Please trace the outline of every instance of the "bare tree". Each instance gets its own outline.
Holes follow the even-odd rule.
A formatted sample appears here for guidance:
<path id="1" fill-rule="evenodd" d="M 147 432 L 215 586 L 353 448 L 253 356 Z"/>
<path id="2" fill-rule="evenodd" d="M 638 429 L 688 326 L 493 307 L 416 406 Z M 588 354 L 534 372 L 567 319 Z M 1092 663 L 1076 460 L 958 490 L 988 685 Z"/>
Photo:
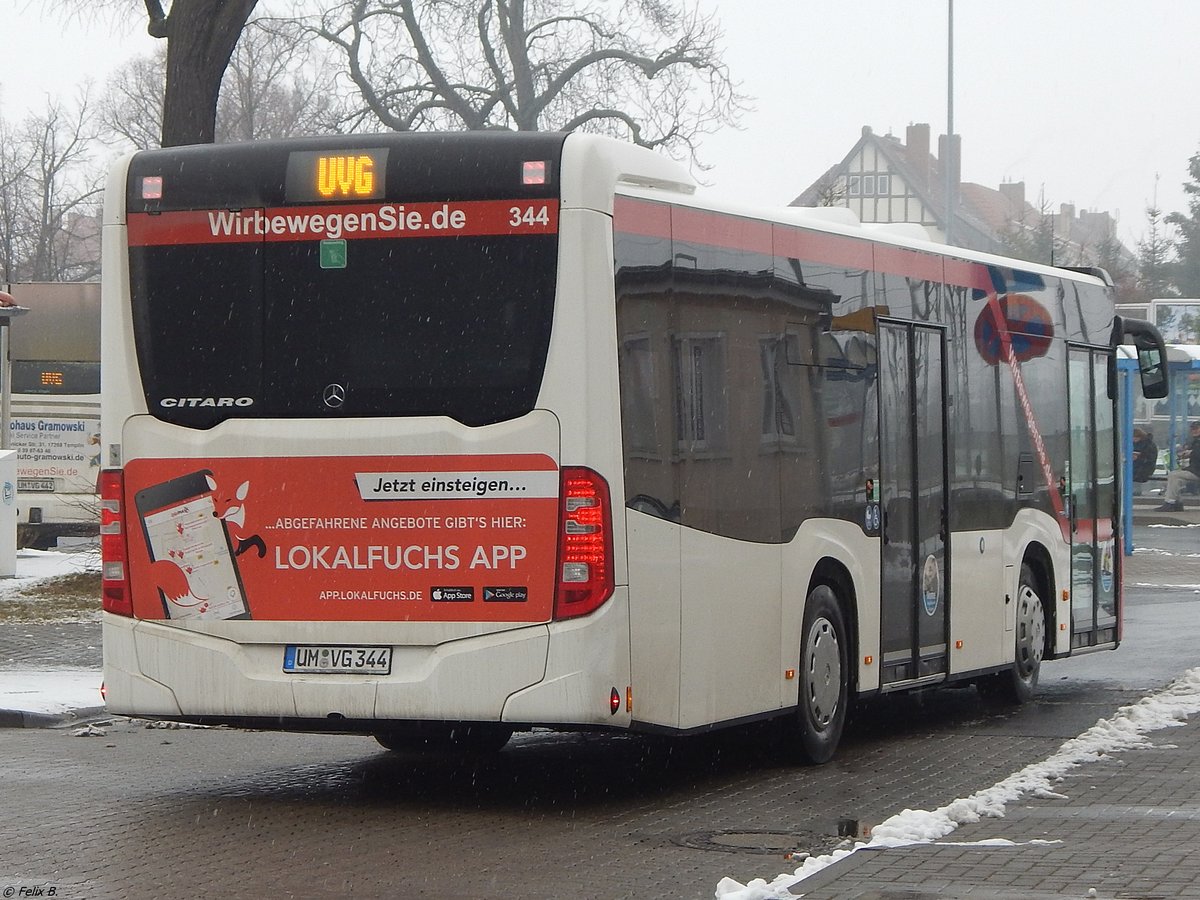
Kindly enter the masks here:
<path id="1" fill-rule="evenodd" d="M 218 142 L 268 139 L 333 131 L 346 116 L 343 100 L 337 94 L 336 75 L 325 60 L 313 52 L 312 38 L 293 21 L 264 19 L 248 22 L 233 53 L 224 77 L 218 103 L 215 136 Z M 142 149 L 158 146 L 162 127 L 162 86 L 166 77 L 166 49 L 151 56 L 132 60 L 113 75 L 101 107 L 106 133 Z"/>
<path id="2" fill-rule="evenodd" d="M 152 55 L 135 57 L 115 71 L 109 80 L 106 92 L 100 104 L 100 121 L 106 136 L 131 144 L 139 150 L 160 146 L 162 131 L 163 91 L 166 74 L 166 49 L 162 48 Z"/>
<path id="3" fill-rule="evenodd" d="M 51 0 L 71 15 L 93 16 L 102 11 L 144 8 L 148 34 L 165 40 L 167 46 L 166 77 L 163 95 L 161 145 L 166 146 L 194 143 L 210 143 L 214 140 L 217 102 L 222 79 L 235 45 L 258 0 L 169 0 L 169 10 L 162 0 L 63 0 Z"/>
<path id="4" fill-rule="evenodd" d="M 848 194 L 847 177 L 841 165 L 837 165 L 828 170 L 813 186 L 814 199 L 813 206 L 822 207 L 847 206 L 847 198 Z"/>
<path id="5" fill-rule="evenodd" d="M 1095 265 L 1105 270 L 1114 282 L 1118 299 L 1124 302 L 1131 302 L 1142 298 L 1138 278 L 1138 258 L 1128 250 L 1116 235 L 1115 229 L 1096 237 L 1093 243 L 1080 246 L 1081 261 L 1082 265 Z"/>
<path id="6" fill-rule="evenodd" d="M 0 242 L 0 281 L 90 280 L 99 273 L 99 202 L 103 175 L 90 156 L 95 135 L 86 91 L 73 109 L 58 102 L 49 102 L 43 113 L 30 115 L 17 128 L 0 121 L 0 220 L 5 234 Z"/>
<path id="7" fill-rule="evenodd" d="M 9 282 L 15 280 L 21 268 L 22 238 L 20 229 L 25 214 L 27 193 L 25 189 L 27 174 L 32 163 L 32 157 L 23 143 L 18 141 L 14 128 L 5 119 L 0 119 L 0 282 Z"/>
<path id="8" fill-rule="evenodd" d="M 415 0 L 344 0 L 310 23 L 312 30 L 341 49 L 364 105 L 354 125 L 373 119 L 396 131 L 442 128 L 593 131 L 622 137 L 694 159 L 698 137 L 736 121 L 744 102 L 730 78 L 719 51 L 720 31 L 715 19 L 688 8 L 685 0 L 631 0 L 615 5 L 592 0 L 450 0 L 420 3 Z"/>
<path id="9" fill-rule="evenodd" d="M 217 141 L 255 140 L 321 133 L 336 129 L 339 122 L 345 118 L 344 103 L 337 93 L 336 76 L 326 60 L 317 56 L 309 34 L 294 21 L 261 19 L 248 23 L 234 52 L 222 84 L 217 115 Z"/>

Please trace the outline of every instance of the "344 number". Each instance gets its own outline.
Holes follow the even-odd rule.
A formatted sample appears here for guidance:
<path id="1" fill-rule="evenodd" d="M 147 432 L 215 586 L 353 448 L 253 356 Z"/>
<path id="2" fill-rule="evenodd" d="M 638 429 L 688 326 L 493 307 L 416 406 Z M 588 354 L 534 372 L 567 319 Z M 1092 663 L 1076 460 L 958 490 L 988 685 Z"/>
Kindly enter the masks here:
<path id="1" fill-rule="evenodd" d="M 511 207 L 509 211 L 510 217 L 509 224 L 513 227 L 526 226 L 549 225 L 549 215 L 547 206 Z"/>

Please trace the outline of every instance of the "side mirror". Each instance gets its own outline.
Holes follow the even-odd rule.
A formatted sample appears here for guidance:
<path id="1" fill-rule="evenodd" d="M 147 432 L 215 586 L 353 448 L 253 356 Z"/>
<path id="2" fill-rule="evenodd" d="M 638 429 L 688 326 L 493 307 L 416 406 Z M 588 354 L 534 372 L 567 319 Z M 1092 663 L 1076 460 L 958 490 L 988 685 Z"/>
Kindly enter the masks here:
<path id="1" fill-rule="evenodd" d="M 1148 399 L 1160 399 L 1168 396 L 1169 376 L 1166 347 L 1161 335 L 1152 323 L 1138 319 L 1118 317 L 1114 319 L 1113 346 L 1130 341 L 1136 350 L 1143 396 Z"/>

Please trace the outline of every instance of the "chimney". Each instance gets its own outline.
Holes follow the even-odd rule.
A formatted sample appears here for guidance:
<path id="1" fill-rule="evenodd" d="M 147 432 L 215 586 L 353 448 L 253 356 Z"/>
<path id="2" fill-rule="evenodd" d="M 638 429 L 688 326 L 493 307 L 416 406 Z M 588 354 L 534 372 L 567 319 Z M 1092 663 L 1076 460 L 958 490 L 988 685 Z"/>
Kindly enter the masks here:
<path id="1" fill-rule="evenodd" d="M 916 169 L 918 175 L 923 178 L 924 184 L 928 185 L 930 173 L 930 126 L 926 122 L 907 125 L 905 142 L 908 152 L 908 158 Z"/>
<path id="2" fill-rule="evenodd" d="M 1060 213 L 1054 220 L 1054 234 L 1065 240 L 1070 241 L 1074 232 L 1074 228 L 1076 211 L 1074 204 L 1066 203 L 1060 204 Z"/>
<path id="3" fill-rule="evenodd" d="M 946 169 L 949 164 L 952 182 L 955 189 L 961 182 L 961 135 L 953 135 L 951 140 L 948 140 L 946 135 L 939 135 L 938 151 L 939 169 L 944 181 Z"/>
<path id="4" fill-rule="evenodd" d="M 1015 214 L 1021 216 L 1025 206 L 1025 186 L 1023 181 L 1019 182 L 1013 182 L 1003 183 L 999 185 L 999 191 L 1008 201 L 1012 207 Z"/>
<path id="5" fill-rule="evenodd" d="M 1115 239 L 1115 223 L 1107 211 L 1090 212 L 1085 210 L 1079 213 L 1079 220 L 1082 227 L 1095 235 L 1099 235 L 1102 240 Z"/>

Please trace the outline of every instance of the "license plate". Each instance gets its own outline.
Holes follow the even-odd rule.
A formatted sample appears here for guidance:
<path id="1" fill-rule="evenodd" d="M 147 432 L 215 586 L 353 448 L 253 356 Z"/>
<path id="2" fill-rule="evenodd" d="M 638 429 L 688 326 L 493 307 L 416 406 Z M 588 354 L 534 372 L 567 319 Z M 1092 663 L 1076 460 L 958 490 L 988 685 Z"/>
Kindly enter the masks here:
<path id="1" fill-rule="evenodd" d="M 51 493 L 55 491 L 55 482 L 51 479 L 17 479 L 17 485 L 18 491 L 25 492 L 49 492 Z"/>
<path id="2" fill-rule="evenodd" d="M 393 648 L 369 646 L 310 645 L 287 645 L 284 651 L 283 671 L 290 673 L 338 674 L 390 674 Z"/>

